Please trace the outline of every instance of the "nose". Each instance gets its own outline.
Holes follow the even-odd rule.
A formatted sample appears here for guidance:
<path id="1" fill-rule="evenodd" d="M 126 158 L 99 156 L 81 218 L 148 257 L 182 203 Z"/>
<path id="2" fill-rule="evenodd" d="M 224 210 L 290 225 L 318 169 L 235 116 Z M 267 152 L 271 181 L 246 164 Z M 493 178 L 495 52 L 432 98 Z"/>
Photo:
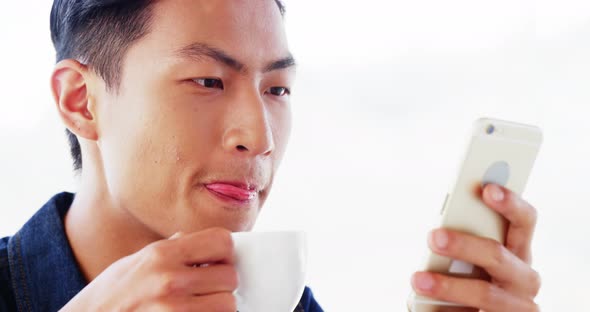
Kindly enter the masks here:
<path id="1" fill-rule="evenodd" d="M 226 116 L 226 122 L 227 126 L 223 136 L 223 147 L 228 152 L 251 156 L 257 156 L 261 155 L 266 156 L 270 155 L 274 149 L 274 143 L 270 117 L 261 96 L 257 93 L 253 93 L 244 95 L 238 98 L 236 102 L 228 107 L 228 112 Z"/>

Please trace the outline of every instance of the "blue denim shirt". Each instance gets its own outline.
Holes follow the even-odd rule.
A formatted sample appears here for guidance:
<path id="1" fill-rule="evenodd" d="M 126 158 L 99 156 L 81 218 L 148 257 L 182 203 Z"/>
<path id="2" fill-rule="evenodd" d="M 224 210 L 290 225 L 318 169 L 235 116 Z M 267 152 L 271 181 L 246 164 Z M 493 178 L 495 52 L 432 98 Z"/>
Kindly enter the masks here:
<path id="1" fill-rule="evenodd" d="M 74 198 L 74 194 L 68 193 L 62 193 L 54 196 L 13 236 L 0 239 L 0 311 L 58 311 L 88 284 L 85 280 L 78 266 L 65 234 L 63 220 Z M 299 304 L 294 312 L 324 312 L 315 300 L 310 289 L 306 288 Z"/>

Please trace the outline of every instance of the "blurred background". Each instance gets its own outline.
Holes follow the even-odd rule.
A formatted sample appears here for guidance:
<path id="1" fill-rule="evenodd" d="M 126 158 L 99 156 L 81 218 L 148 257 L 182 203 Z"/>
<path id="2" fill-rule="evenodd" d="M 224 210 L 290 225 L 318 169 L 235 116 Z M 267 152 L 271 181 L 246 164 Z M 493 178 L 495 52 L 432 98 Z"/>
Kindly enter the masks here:
<path id="1" fill-rule="evenodd" d="M 539 221 L 534 242 L 534 268 L 541 272 L 544 284 L 537 300 L 543 311 L 590 311 L 590 304 L 587 300 L 590 256 L 590 200 L 587 196 L 590 152 L 590 88 L 590 2 L 581 0 L 499 0 L 495 1 L 453 0 L 378 1 L 288 0 L 286 21 L 291 47 L 299 63 L 298 80 L 293 97 L 294 127 L 290 145 L 272 194 L 254 230 L 302 229 L 309 234 L 309 267 L 308 282 L 326 311 L 404 311 L 412 273 L 419 268 L 427 249 L 425 236 L 436 224 L 438 213 L 460 160 L 473 120 L 486 116 L 540 125 L 546 138 L 523 196 L 539 210 Z M 54 109 L 48 81 L 55 60 L 48 27 L 51 1 L 4 1 L 0 13 L 0 151 L 0 236 L 12 235 L 53 193 L 76 189 L 63 128 Z"/>

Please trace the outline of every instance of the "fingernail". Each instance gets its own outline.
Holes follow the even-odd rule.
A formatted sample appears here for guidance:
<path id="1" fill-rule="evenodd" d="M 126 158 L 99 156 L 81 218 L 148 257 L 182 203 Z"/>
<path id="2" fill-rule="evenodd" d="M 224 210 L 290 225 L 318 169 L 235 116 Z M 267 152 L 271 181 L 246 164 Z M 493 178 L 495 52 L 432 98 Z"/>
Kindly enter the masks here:
<path id="1" fill-rule="evenodd" d="M 490 185 L 489 188 L 489 190 L 492 200 L 499 202 L 503 200 L 504 198 L 504 192 L 498 186 L 494 185 Z"/>
<path id="2" fill-rule="evenodd" d="M 436 230 L 432 232 L 432 240 L 436 247 L 440 248 L 438 249 L 443 249 L 447 247 L 449 239 L 447 233 L 443 230 Z"/>
<path id="3" fill-rule="evenodd" d="M 427 273 L 416 273 L 414 276 L 413 283 L 414 281 L 414 286 L 419 289 L 424 291 L 428 291 L 432 289 L 434 286 L 435 282 L 433 278 Z"/>

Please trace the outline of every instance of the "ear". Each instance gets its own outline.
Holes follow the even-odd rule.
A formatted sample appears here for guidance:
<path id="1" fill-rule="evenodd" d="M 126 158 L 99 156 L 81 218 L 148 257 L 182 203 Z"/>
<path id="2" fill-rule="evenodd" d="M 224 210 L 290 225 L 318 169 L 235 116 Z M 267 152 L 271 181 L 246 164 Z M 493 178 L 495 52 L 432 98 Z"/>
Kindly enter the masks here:
<path id="1" fill-rule="evenodd" d="M 94 106 L 92 102 L 93 100 L 90 94 L 88 85 L 92 75 L 86 66 L 73 59 L 67 59 L 61 61 L 56 65 L 51 77 L 51 90 L 61 118 L 66 127 L 73 133 L 78 136 L 90 140 L 98 140 L 98 135 L 96 121 L 93 112 Z"/>

